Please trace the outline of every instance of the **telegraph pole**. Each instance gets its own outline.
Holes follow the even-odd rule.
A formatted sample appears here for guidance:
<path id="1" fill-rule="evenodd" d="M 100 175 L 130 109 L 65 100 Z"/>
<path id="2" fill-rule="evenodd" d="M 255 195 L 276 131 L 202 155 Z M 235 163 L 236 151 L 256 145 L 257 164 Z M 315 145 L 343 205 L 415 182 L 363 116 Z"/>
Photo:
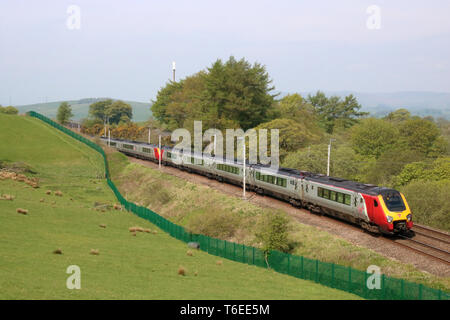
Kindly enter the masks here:
<path id="1" fill-rule="evenodd" d="M 151 144 L 151 129 L 149 126 L 148 131 L 148 144 Z"/>
<path id="2" fill-rule="evenodd" d="M 240 141 L 242 138 L 243 144 L 243 155 L 242 159 L 243 163 L 243 199 L 246 199 L 246 160 L 246 151 L 245 140 L 245 136 L 238 138 Z"/>
<path id="3" fill-rule="evenodd" d="M 332 141 L 335 141 L 335 139 L 330 139 L 330 141 L 328 147 L 328 154 L 327 169 L 327 176 L 330 176 L 330 161 L 331 145 Z"/>
<path id="4" fill-rule="evenodd" d="M 172 62 L 173 77 L 173 82 L 175 82 L 176 65 L 175 61 Z"/>

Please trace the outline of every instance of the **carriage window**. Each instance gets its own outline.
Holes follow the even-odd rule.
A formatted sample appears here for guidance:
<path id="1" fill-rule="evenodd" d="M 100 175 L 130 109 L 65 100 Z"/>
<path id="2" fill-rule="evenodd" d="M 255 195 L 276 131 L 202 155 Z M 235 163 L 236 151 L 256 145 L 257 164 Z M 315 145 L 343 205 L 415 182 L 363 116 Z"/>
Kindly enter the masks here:
<path id="1" fill-rule="evenodd" d="M 344 197 L 344 203 L 347 205 L 351 205 L 351 196 L 347 194 L 345 194 Z"/>
<path id="2" fill-rule="evenodd" d="M 147 148 L 143 147 L 142 150 L 142 152 L 149 153 L 153 152 L 152 151 L 152 149 Z"/>
<path id="3" fill-rule="evenodd" d="M 330 191 L 330 200 L 335 201 L 336 201 L 336 192 L 334 191 Z"/>
<path id="4" fill-rule="evenodd" d="M 323 192 L 323 197 L 327 199 L 331 198 L 330 197 L 330 190 L 326 190 L 326 188 Z"/>
<path id="5" fill-rule="evenodd" d="M 287 180 L 284 178 L 282 178 L 278 177 L 277 179 L 277 183 L 276 183 L 278 186 L 285 187 L 287 186 Z"/>
<path id="6" fill-rule="evenodd" d="M 123 144 L 123 148 L 130 149 L 130 150 L 134 150 L 134 146 L 133 145 Z"/>
<path id="7" fill-rule="evenodd" d="M 323 188 L 318 187 L 320 188 L 318 188 L 318 193 L 317 193 L 319 197 L 323 197 Z"/>
<path id="8" fill-rule="evenodd" d="M 342 203 L 344 203 L 344 194 L 342 193 L 337 193 L 337 202 L 344 204 Z"/>

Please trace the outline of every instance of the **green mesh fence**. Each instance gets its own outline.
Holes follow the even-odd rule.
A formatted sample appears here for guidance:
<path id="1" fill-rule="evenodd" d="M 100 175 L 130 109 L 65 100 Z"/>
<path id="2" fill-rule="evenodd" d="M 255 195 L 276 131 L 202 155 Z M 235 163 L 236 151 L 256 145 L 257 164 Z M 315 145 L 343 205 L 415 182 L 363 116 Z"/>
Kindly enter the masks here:
<path id="1" fill-rule="evenodd" d="M 450 294 L 418 284 L 381 275 L 380 284 L 380 289 L 369 289 L 367 285 L 368 278 L 372 275 L 356 269 L 299 256 L 292 255 L 276 251 L 272 251 L 267 255 L 260 249 L 202 235 L 190 233 L 184 228 L 169 221 L 146 207 L 139 206 L 125 199 L 110 179 L 107 159 L 104 150 L 98 145 L 44 116 L 31 110 L 28 114 L 43 121 L 69 135 L 75 139 L 84 143 L 97 151 L 103 156 L 105 167 L 105 177 L 109 186 L 112 190 L 120 203 L 125 209 L 152 223 L 175 238 L 184 242 L 198 242 L 201 250 L 213 255 L 219 256 L 230 260 L 266 268 L 267 264 L 275 271 L 302 279 L 314 281 L 323 285 L 355 294 L 367 299 L 398 300 L 404 299 L 421 300 L 449 300 Z"/>

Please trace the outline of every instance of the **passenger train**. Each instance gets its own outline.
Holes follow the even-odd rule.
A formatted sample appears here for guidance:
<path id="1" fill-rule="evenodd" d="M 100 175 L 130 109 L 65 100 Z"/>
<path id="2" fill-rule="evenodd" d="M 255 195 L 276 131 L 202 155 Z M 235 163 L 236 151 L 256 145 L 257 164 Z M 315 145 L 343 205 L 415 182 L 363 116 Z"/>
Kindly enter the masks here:
<path id="1" fill-rule="evenodd" d="M 409 206 L 403 194 L 396 190 L 369 184 L 365 184 L 334 177 L 286 168 L 281 168 L 274 170 L 267 166 L 246 163 L 245 172 L 246 188 L 259 194 L 271 196 L 289 202 L 294 206 L 305 208 L 313 212 L 337 217 L 358 225 L 371 233 L 382 233 L 387 234 L 406 233 L 413 227 L 412 214 Z M 169 147 L 163 147 L 159 149 L 157 145 L 140 142 L 106 138 L 102 136 L 101 140 L 124 154 L 138 158 L 159 162 L 161 156 L 161 163 L 167 165 L 206 176 L 206 177 L 220 181 L 243 186 L 243 163 L 194 153 L 184 155 L 180 150 Z"/>

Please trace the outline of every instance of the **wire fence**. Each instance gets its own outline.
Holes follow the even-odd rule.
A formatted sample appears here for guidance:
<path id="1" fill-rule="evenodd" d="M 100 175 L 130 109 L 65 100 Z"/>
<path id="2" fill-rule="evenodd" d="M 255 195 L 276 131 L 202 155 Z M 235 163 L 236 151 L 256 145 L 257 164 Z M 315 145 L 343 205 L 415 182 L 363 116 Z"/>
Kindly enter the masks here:
<path id="1" fill-rule="evenodd" d="M 421 284 L 414 283 L 401 279 L 392 278 L 381 274 L 379 280 L 379 285 L 370 290 L 367 282 L 372 282 L 373 274 L 332 263 L 328 263 L 317 260 L 276 251 L 264 252 L 260 249 L 199 234 L 190 233 L 183 227 L 173 223 L 149 209 L 135 204 L 126 200 L 121 194 L 110 178 L 106 154 L 100 146 L 44 116 L 31 110 L 28 114 L 45 122 L 59 130 L 84 143 L 100 153 L 104 159 L 105 169 L 105 177 L 109 186 L 122 206 L 127 210 L 152 223 L 175 238 L 186 243 L 195 242 L 199 244 L 199 249 L 213 255 L 218 256 L 234 261 L 265 268 L 269 267 L 275 271 L 302 279 L 313 281 L 320 284 L 355 294 L 367 299 L 390 300 L 450 300 L 450 294 L 441 290 L 430 288 Z"/>

